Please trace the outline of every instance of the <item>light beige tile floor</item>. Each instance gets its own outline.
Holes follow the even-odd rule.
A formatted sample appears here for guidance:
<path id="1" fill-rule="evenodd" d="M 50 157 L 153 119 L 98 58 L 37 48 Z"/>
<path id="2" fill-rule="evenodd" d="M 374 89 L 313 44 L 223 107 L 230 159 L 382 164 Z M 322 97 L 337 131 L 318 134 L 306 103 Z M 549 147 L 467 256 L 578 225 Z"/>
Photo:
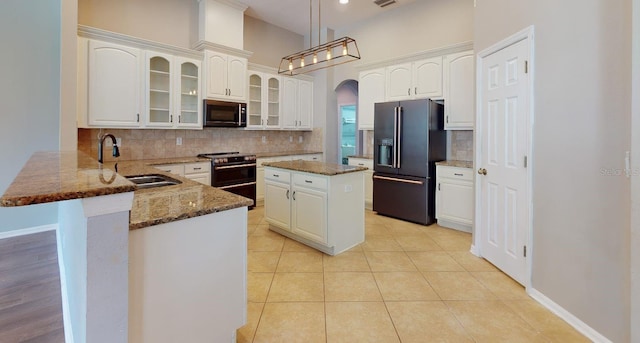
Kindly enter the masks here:
<path id="1" fill-rule="evenodd" d="M 577 331 L 528 296 L 522 287 L 485 260 L 469 253 L 472 235 L 434 225 L 423 226 L 365 212 L 366 238 L 364 243 L 338 256 L 329 256 L 271 231 L 263 217 L 264 208 L 259 207 L 249 212 L 248 243 L 248 309 L 247 324 L 237 332 L 237 342 L 404 342 L 590 342 Z"/>

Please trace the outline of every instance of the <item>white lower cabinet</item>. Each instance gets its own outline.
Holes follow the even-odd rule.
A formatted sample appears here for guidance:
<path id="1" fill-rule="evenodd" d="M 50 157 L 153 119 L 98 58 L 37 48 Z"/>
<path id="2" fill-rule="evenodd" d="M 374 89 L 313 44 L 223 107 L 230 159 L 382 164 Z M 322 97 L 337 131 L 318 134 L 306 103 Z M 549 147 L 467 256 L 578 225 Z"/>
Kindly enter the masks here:
<path id="1" fill-rule="evenodd" d="M 436 193 L 436 218 L 440 226 L 447 227 L 471 233 L 472 229 L 474 212 L 474 194 L 473 171 L 471 168 L 464 168 L 438 165 L 436 168 L 436 178 L 437 182 Z"/>
<path id="2" fill-rule="evenodd" d="M 348 160 L 348 164 L 352 166 L 357 166 L 366 167 L 369 169 L 364 172 L 364 194 L 365 208 L 372 211 L 373 199 L 373 172 L 374 174 L 373 165 L 373 159 L 357 158 L 350 157 Z"/>
<path id="3" fill-rule="evenodd" d="M 358 172 L 329 176 L 281 169 L 266 166 L 265 171 L 265 191 L 264 195 L 265 213 L 265 218 L 270 225 L 270 229 L 328 254 L 335 255 L 356 246 L 364 241 L 364 209 L 362 173 Z"/>
<path id="4" fill-rule="evenodd" d="M 311 161 L 323 161 L 323 153 L 316 153 L 318 154 L 289 155 L 276 157 L 262 158 L 258 158 L 256 162 L 257 167 L 256 170 L 256 201 L 257 205 L 261 205 L 264 203 L 265 187 L 265 174 L 263 164 L 265 162 L 271 162 L 292 160 L 301 159 Z"/>

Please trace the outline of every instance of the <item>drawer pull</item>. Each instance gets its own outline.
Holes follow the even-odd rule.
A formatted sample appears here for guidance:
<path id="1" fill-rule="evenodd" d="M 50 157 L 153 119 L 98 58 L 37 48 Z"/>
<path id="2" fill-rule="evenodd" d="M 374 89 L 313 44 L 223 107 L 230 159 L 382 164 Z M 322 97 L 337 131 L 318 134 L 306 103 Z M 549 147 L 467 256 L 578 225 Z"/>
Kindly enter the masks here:
<path id="1" fill-rule="evenodd" d="M 313 182 L 309 180 L 305 180 L 305 184 L 306 183 L 312 184 Z"/>
<path id="2" fill-rule="evenodd" d="M 200 170 L 203 168 L 201 167 L 194 167 L 193 170 Z"/>
<path id="3" fill-rule="evenodd" d="M 279 177 L 281 176 L 277 174 L 273 174 L 273 177 Z"/>
<path id="4" fill-rule="evenodd" d="M 358 166 L 364 166 L 364 164 L 362 163 L 358 163 Z"/>
<path id="5" fill-rule="evenodd" d="M 465 176 L 462 174 L 458 173 L 454 173 L 455 176 Z"/>

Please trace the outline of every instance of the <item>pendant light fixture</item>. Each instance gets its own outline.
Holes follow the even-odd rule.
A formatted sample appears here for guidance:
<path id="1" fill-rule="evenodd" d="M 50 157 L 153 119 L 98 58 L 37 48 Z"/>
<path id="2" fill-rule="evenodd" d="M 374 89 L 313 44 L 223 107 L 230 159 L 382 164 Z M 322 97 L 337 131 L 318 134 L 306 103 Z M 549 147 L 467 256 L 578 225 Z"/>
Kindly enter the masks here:
<path id="1" fill-rule="evenodd" d="M 320 0 L 318 0 L 318 45 L 302 51 L 288 55 L 282 58 L 279 68 L 279 74 L 293 75 L 304 74 L 309 72 L 334 66 L 358 60 L 361 58 L 360 53 L 355 40 L 347 36 L 320 45 L 321 13 Z M 310 0 L 310 16 L 309 42 L 311 47 L 312 31 L 312 0 Z"/>

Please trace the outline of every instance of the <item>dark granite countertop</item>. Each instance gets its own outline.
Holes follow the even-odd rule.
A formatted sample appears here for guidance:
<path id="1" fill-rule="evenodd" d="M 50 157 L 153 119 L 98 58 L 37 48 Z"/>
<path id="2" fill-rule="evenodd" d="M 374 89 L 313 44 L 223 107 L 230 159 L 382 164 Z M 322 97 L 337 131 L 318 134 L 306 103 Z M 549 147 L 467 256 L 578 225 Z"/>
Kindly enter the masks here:
<path id="1" fill-rule="evenodd" d="M 357 172 L 367 170 L 367 167 L 354 166 L 350 166 L 339 164 L 327 163 L 314 161 L 296 160 L 294 161 L 268 162 L 262 164 L 265 166 L 291 170 L 310 173 L 330 176 L 335 175 L 353 172 Z"/>
<path id="2" fill-rule="evenodd" d="M 115 173 L 114 162 L 105 163 L 101 168 L 96 160 L 81 152 L 39 152 L 34 154 L 1 198 L 1 206 L 20 206 L 99 196 L 135 191 L 130 217 L 130 229 L 136 229 L 251 205 L 253 200 L 178 176 L 164 172 L 152 166 L 159 164 L 201 162 L 207 159 L 185 158 L 118 162 L 118 173 Z M 170 176 L 183 182 L 178 185 L 144 189 L 136 189 L 135 185 L 123 176 L 143 174 L 161 174 Z"/>
<path id="3" fill-rule="evenodd" d="M 449 166 L 453 167 L 466 168 L 473 168 L 473 162 L 471 161 L 450 160 L 449 160 L 444 161 L 436 162 L 436 165 Z"/>

